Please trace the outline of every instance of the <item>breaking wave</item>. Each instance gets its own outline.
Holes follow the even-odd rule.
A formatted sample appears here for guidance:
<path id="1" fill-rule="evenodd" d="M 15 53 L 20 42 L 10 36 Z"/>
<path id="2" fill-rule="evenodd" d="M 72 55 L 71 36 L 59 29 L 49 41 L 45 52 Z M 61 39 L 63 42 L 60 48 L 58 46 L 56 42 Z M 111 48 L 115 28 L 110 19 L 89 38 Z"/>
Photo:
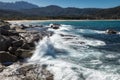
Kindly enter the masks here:
<path id="1" fill-rule="evenodd" d="M 36 45 L 36 49 L 33 56 L 30 58 L 29 62 L 33 62 L 47 65 L 47 69 L 51 71 L 54 75 L 54 80 L 120 80 L 120 76 L 119 73 L 114 73 L 116 72 L 112 71 L 113 66 L 107 65 L 107 64 L 105 65 L 103 57 L 104 56 L 104 52 L 102 52 L 96 49 L 91 48 L 91 46 L 101 46 L 106 45 L 104 41 L 93 39 L 89 39 L 84 37 L 80 35 L 78 35 L 73 32 L 70 31 L 72 31 L 72 27 L 69 25 L 62 25 L 59 30 L 48 29 L 51 31 L 54 31 L 55 34 L 54 35 L 50 37 L 46 37 L 42 40 Z M 87 31 L 81 29 L 80 32 L 85 33 L 104 33 L 101 31 L 102 32 L 87 30 Z M 114 56 L 112 55 L 107 55 L 104 58 L 114 58 Z M 110 71 L 106 71 L 106 70 L 108 67 Z M 118 67 L 117 69 L 119 69 Z M 102 68 L 103 67 L 105 68 Z"/>

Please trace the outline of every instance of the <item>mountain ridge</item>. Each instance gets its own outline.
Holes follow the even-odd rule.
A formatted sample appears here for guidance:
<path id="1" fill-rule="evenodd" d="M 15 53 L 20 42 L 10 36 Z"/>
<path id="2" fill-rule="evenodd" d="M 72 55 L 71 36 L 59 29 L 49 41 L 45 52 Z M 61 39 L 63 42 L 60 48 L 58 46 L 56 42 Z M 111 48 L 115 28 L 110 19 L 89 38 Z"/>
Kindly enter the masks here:
<path id="1" fill-rule="evenodd" d="M 19 2 L 11 3 L 4 3 L 4 5 L 6 4 L 10 4 L 9 5 L 5 6 L 4 7 L 2 4 L 2 8 L 0 4 L 0 14 L 1 12 L 0 18 L 5 18 L 7 16 L 8 19 L 9 17 L 9 15 L 11 20 L 13 15 L 13 19 L 120 19 L 120 6 L 115 7 L 111 8 L 104 8 L 106 9 L 100 8 L 81 8 L 69 7 L 65 8 L 55 5 L 51 5 L 44 7 L 40 7 L 31 3 L 30 3 L 23 1 L 17 1 Z M 14 6 L 18 5 L 16 6 L 21 5 L 23 6 L 16 7 L 12 7 Z M 7 12 L 9 13 L 5 13 L 5 11 Z M 8 8 L 7 6 L 8 6 L 10 7 Z M 1 5 L 1 1 L 0 3 Z M 29 7 L 30 6 L 32 7 Z"/>
<path id="2" fill-rule="evenodd" d="M 33 4 L 25 1 L 18 1 L 14 2 L 0 2 L 0 9 L 11 10 L 15 10 L 26 9 L 39 8 L 39 6 Z"/>

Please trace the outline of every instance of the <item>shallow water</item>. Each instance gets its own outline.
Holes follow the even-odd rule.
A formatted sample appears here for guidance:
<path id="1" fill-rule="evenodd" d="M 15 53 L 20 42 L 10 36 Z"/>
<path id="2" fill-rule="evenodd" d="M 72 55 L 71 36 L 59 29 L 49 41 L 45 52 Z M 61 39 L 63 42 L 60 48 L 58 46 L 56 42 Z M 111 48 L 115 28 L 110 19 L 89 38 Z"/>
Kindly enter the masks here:
<path id="1" fill-rule="evenodd" d="M 32 62 L 43 64 L 47 64 L 48 66 L 48 70 L 50 70 L 54 75 L 54 79 L 57 80 L 120 80 L 120 34 L 114 35 L 109 35 L 105 33 L 105 30 L 108 29 L 114 29 L 120 31 L 120 21 L 65 21 L 57 22 L 51 21 L 53 22 L 40 22 L 28 23 L 31 24 L 38 25 L 42 24 L 47 26 L 51 23 L 58 23 L 63 25 L 58 30 L 48 29 L 49 31 L 53 31 L 55 34 L 51 37 L 46 37 L 36 45 L 36 49 L 34 53 L 34 54 L 29 61 Z"/>

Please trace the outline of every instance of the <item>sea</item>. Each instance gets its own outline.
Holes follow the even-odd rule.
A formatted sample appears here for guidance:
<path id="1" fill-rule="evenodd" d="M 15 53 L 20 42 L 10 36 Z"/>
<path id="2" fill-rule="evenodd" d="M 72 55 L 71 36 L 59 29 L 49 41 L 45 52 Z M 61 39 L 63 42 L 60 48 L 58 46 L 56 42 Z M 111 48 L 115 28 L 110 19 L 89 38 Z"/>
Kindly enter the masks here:
<path id="1" fill-rule="evenodd" d="M 92 21 L 82 20 L 80 21 L 38 21 L 24 22 L 24 24 L 40 25 L 44 25 L 45 27 L 49 27 L 50 24 L 61 24 L 60 29 L 56 30 L 49 28 L 48 31 L 50 31 L 54 32 L 53 36 L 49 37 L 46 37 L 39 41 L 40 42 L 36 44 L 36 50 L 35 50 L 33 55 L 28 61 L 36 64 L 40 64 L 47 65 L 47 69 L 52 73 L 54 74 L 54 80 L 120 80 L 120 32 L 119 34 L 120 29 L 120 22 L 119 20 L 107 21 L 108 20 L 101 21 L 103 20 L 97 21 Z M 106 31 L 108 29 L 113 29 L 119 32 L 118 33 L 118 34 L 107 34 Z M 42 28 L 38 27 L 37 30 L 39 30 Z"/>

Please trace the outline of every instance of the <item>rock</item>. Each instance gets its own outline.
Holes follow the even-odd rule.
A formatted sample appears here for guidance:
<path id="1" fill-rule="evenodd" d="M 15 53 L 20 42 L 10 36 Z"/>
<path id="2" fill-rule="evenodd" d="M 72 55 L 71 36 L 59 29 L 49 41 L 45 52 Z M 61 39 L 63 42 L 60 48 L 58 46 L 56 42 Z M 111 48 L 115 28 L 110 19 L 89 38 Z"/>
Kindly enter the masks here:
<path id="1" fill-rule="evenodd" d="M 36 64 L 22 63 L 15 63 L 5 68 L 0 74 L 0 79 L 3 80 L 54 80 L 53 77 L 54 79 L 54 75 L 51 73 L 49 73 L 51 72 L 45 69 L 42 69 L 40 64 Z"/>
<path id="2" fill-rule="evenodd" d="M 25 41 L 23 41 L 27 43 L 31 46 L 29 47 L 34 47 L 35 46 L 35 42 L 37 42 L 42 38 L 41 34 L 36 34 L 38 33 L 35 34 L 31 32 L 29 33 L 23 33 L 19 34 L 24 38 Z"/>
<path id="3" fill-rule="evenodd" d="M 9 53 L 4 51 L 0 51 L 0 62 L 2 63 L 9 62 L 13 62 L 17 61 L 17 57 Z"/>
<path id="4" fill-rule="evenodd" d="M 28 43 L 24 43 L 21 48 L 24 49 L 28 49 L 26 50 L 30 49 L 30 45 Z"/>
<path id="5" fill-rule="evenodd" d="M 106 30 L 106 33 L 109 34 L 117 34 L 118 32 L 114 30 L 110 29 Z"/>
<path id="6" fill-rule="evenodd" d="M 6 26 L 0 26 L 1 29 L 10 30 L 10 26 L 8 25 L 4 25 Z"/>
<path id="7" fill-rule="evenodd" d="M 7 37 L 0 35 L 0 51 L 7 51 L 11 44 L 12 40 L 8 37 Z"/>
<path id="8" fill-rule="evenodd" d="M 19 36 L 19 33 L 18 33 L 14 31 L 9 31 L 5 29 L 0 29 L 0 34 L 2 35 L 9 36 L 13 36 L 14 35 Z"/>
<path id="9" fill-rule="evenodd" d="M 51 24 L 50 27 L 54 29 L 60 29 L 58 28 L 62 25 L 58 24 Z"/>
<path id="10" fill-rule="evenodd" d="M 23 24 L 19 25 L 17 24 L 13 24 L 15 25 L 11 25 L 10 28 L 12 30 L 20 30 L 28 28 L 28 27 Z"/>
<path id="11" fill-rule="evenodd" d="M 5 69 L 5 65 L 4 67 L 1 63 L 0 66 L 0 72 L 1 72 Z"/>
<path id="12" fill-rule="evenodd" d="M 20 41 L 13 41 L 12 43 L 12 47 L 18 47 L 18 48 L 22 46 L 23 44 L 23 40 L 18 40 Z"/>
<path id="13" fill-rule="evenodd" d="M 22 39 L 20 36 L 12 35 L 14 36 L 9 36 L 12 41 L 11 43 L 14 41 L 18 41 Z"/>
<path id="14" fill-rule="evenodd" d="M 65 35 L 67 34 L 60 34 L 60 36 L 65 37 L 77 37 L 73 35 L 67 35 L 69 34 Z"/>
<path id="15" fill-rule="evenodd" d="M 9 30 L 10 28 L 10 24 L 9 23 L 2 20 L 0 20 L 0 29 L 2 29 Z"/>
<path id="16" fill-rule="evenodd" d="M 15 54 L 16 50 L 23 45 L 23 40 L 18 40 L 20 41 L 15 41 L 11 42 L 11 45 L 8 49 L 8 50 L 11 54 Z"/>
<path id="17" fill-rule="evenodd" d="M 8 49 L 11 54 L 15 54 L 15 53 L 18 48 L 16 47 L 9 47 L 9 49 Z"/>
<path id="18" fill-rule="evenodd" d="M 21 26 L 21 29 L 24 29 L 29 28 L 23 24 L 19 25 Z"/>
<path id="19" fill-rule="evenodd" d="M 33 51 L 31 50 L 18 49 L 16 52 L 16 56 L 23 59 L 28 58 L 29 58 L 33 55 Z"/>

